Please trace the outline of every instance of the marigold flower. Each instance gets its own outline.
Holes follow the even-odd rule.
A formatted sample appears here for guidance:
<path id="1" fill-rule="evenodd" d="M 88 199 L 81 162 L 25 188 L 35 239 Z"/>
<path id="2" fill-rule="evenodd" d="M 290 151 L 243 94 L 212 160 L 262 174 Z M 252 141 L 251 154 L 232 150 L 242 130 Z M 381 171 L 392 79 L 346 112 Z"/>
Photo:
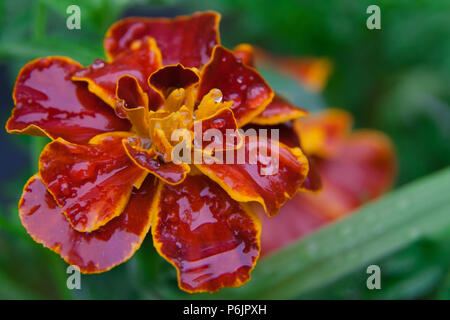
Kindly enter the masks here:
<path id="1" fill-rule="evenodd" d="M 268 216 L 275 216 L 283 204 L 305 185 L 310 170 L 308 160 L 299 147 L 276 142 L 276 149 L 268 148 L 279 157 L 279 170 L 273 175 L 261 175 L 261 162 L 253 163 L 188 163 L 176 161 L 173 156 L 178 141 L 172 139 L 176 129 L 192 132 L 199 123 L 202 129 L 235 130 L 251 123 L 274 125 L 303 116 L 307 112 L 295 108 L 273 92 L 258 72 L 233 53 L 220 45 L 218 27 L 220 16 L 212 11 L 172 19 L 130 18 L 119 21 L 108 30 L 104 43 L 107 61 L 97 60 L 87 68 L 66 57 L 47 57 L 30 62 L 19 72 L 13 94 L 15 106 L 6 126 L 7 132 L 46 136 L 52 140 L 43 150 L 39 160 L 39 172 L 27 181 L 19 205 L 19 215 L 24 226 L 33 239 L 59 254 L 67 263 L 77 265 L 84 274 L 104 272 L 129 259 L 136 251 L 151 228 L 154 245 L 158 252 L 177 269 L 180 288 L 188 292 L 217 291 L 224 287 L 240 286 L 247 281 L 260 253 L 260 222 L 248 206 L 248 202 L 260 202 Z M 222 144 L 223 150 L 243 151 L 247 160 L 254 140 L 237 135 L 235 145 Z M 189 151 L 208 155 L 206 148 L 189 139 Z"/>

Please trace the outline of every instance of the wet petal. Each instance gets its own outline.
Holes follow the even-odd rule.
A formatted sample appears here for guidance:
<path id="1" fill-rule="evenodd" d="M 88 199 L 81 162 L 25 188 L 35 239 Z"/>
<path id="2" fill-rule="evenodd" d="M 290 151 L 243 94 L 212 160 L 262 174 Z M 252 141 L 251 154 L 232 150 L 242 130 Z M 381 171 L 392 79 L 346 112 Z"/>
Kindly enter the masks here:
<path id="1" fill-rule="evenodd" d="M 299 190 L 309 170 L 307 159 L 299 148 L 288 148 L 277 141 L 254 136 L 250 137 L 246 136 L 243 147 L 226 154 L 223 163 L 197 164 L 198 169 L 220 185 L 236 201 L 244 202 L 255 201 L 262 205 L 269 216 L 273 216 L 277 214 L 280 207 Z"/>
<path id="2" fill-rule="evenodd" d="M 248 124 L 243 128 L 244 130 L 253 129 L 258 130 L 262 129 L 271 130 L 276 129 L 279 133 L 279 141 L 285 145 L 290 148 L 299 148 L 301 149 L 299 137 L 297 135 L 293 127 L 292 121 L 291 121 L 280 124 L 274 125 L 256 125 L 252 123 Z M 309 164 L 309 170 L 307 175 L 302 185 L 301 190 L 306 191 L 316 192 L 320 191 L 322 186 L 321 181 L 320 175 L 312 157 L 305 155 Z"/>
<path id="3" fill-rule="evenodd" d="M 150 175 L 139 190 L 133 190 L 130 200 L 120 216 L 112 220 L 104 226 L 97 230 L 89 233 L 75 231 L 64 215 L 61 207 L 59 207 L 52 196 L 47 190 L 39 175 L 35 175 L 30 179 L 25 187 L 19 205 L 19 215 L 23 225 L 34 240 L 57 253 L 69 264 L 78 266 L 83 273 L 97 273 L 109 270 L 115 266 L 124 262 L 130 258 L 140 246 L 150 228 L 151 216 L 151 208 L 156 188 L 155 179 Z"/>
<path id="4" fill-rule="evenodd" d="M 145 149 L 140 146 L 141 142 L 136 138 L 123 139 L 123 144 L 126 151 L 129 156 L 137 166 L 151 173 L 169 184 L 177 184 L 182 182 L 190 171 L 190 166 L 184 163 L 176 164 L 172 162 L 164 162 L 153 149 Z"/>
<path id="5" fill-rule="evenodd" d="M 180 288 L 188 292 L 217 291 L 224 287 L 234 287 L 239 286 L 250 280 L 250 273 L 254 266 L 259 254 L 259 223 L 255 217 L 238 203 L 230 198 L 219 186 L 203 175 L 189 175 L 183 183 L 175 186 L 161 184 L 159 209 L 153 222 L 152 232 L 155 246 L 159 253 L 171 263 L 177 269 Z"/>
<path id="6" fill-rule="evenodd" d="M 325 58 L 300 58 L 295 57 L 291 58 L 279 58 L 274 61 L 276 66 L 289 75 L 293 76 L 299 82 L 312 91 L 317 92 L 323 90 L 333 69 L 331 61 Z"/>
<path id="7" fill-rule="evenodd" d="M 242 126 L 250 121 L 264 110 L 271 101 L 273 97 L 273 92 L 262 77 L 252 68 L 245 65 L 229 51 L 221 46 L 217 46 L 214 51 L 212 59 L 202 70 L 200 83 L 197 100 L 199 100 L 213 89 L 219 89 L 223 95 L 223 101 L 233 101 L 232 109 L 239 126 Z"/>
<path id="8" fill-rule="evenodd" d="M 148 95 L 149 105 L 152 110 L 158 108 L 162 102 L 161 97 L 148 84 L 148 77 L 162 65 L 161 58 L 161 54 L 154 39 L 150 38 L 146 38 L 141 41 L 133 42 L 129 49 L 123 52 L 110 63 L 105 62 L 101 60 L 97 60 L 90 66 L 75 73 L 72 79 L 76 81 L 86 81 L 89 85 L 89 90 L 94 93 L 114 108 L 116 102 L 115 98 L 116 94 L 116 87 L 118 79 L 124 75 L 128 75 L 136 78 L 140 86 Z"/>
<path id="9" fill-rule="evenodd" d="M 264 125 L 272 125 L 282 123 L 302 117 L 308 115 L 308 111 L 296 107 L 289 102 L 287 100 L 276 94 L 271 102 L 259 115 L 252 119 L 252 123 Z"/>
<path id="10" fill-rule="evenodd" d="M 56 201 L 62 208 L 69 221 L 76 230 L 83 232 L 96 230 L 121 213 L 125 207 L 127 203 L 134 185 L 138 185 L 146 172 L 134 164 L 126 153 L 122 145 L 122 139 L 128 136 L 128 133 L 116 133 L 97 136 L 90 141 L 90 145 L 79 145 L 68 143 L 60 138 L 48 144 L 41 153 L 39 164 L 41 178 Z"/>
<path id="11" fill-rule="evenodd" d="M 75 83 L 70 80 L 72 74 L 83 67 L 69 58 L 55 57 L 49 57 L 33 61 L 24 66 L 18 75 L 13 95 L 16 108 L 13 109 L 12 115 L 6 126 L 8 132 L 35 135 L 46 135 L 54 139 L 61 137 L 68 141 L 76 143 L 87 143 L 89 139 L 98 134 L 110 131 L 127 131 L 130 127 L 130 122 L 118 118 L 106 104 L 88 91 L 86 85 L 81 83 Z"/>
<path id="12" fill-rule="evenodd" d="M 181 88 L 186 89 L 189 87 L 195 85 L 199 81 L 199 77 L 196 71 L 192 69 L 183 67 L 180 63 L 176 65 L 173 65 L 164 67 L 155 72 L 150 76 L 149 80 L 149 84 L 164 97 L 166 97 L 175 89 Z"/>
<path id="13" fill-rule="evenodd" d="M 148 118 L 149 104 L 147 95 L 140 86 L 136 78 L 125 74 L 118 79 L 116 91 L 116 100 L 115 111 L 118 116 L 122 118 L 127 118 L 131 123 L 133 127 L 132 130 L 140 136 L 144 138 L 149 138 L 149 127 Z"/>
<path id="14" fill-rule="evenodd" d="M 187 67 L 195 67 L 199 68 L 204 64 L 209 61 L 214 46 L 219 43 L 219 32 L 218 27 L 220 15 L 214 12 L 204 12 L 186 16 L 181 16 L 173 19 L 161 18 L 126 18 L 114 24 L 107 32 L 104 43 L 106 54 L 110 60 L 114 59 L 122 52 L 128 48 L 133 41 L 147 37 L 151 37 L 155 39 L 161 51 L 164 65 L 168 65 L 180 63 Z"/>
<path id="15" fill-rule="evenodd" d="M 194 138 L 194 146 L 198 149 L 208 152 L 208 151 L 229 150 L 235 149 L 242 145 L 243 141 L 243 137 L 239 132 L 237 122 L 231 109 L 227 107 L 223 107 L 222 109 L 218 110 L 213 114 L 194 122 L 194 128 L 201 128 L 198 132 L 202 134 Z"/>

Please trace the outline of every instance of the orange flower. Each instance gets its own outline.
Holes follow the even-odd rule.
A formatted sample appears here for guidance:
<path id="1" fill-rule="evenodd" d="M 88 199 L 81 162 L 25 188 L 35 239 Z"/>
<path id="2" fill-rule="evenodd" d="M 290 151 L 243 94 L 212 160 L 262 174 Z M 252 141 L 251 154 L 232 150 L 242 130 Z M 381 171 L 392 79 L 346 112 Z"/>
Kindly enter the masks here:
<path id="1" fill-rule="evenodd" d="M 56 252 L 68 263 L 77 265 L 84 274 L 104 272 L 129 259 L 140 246 L 151 227 L 154 245 L 158 252 L 177 269 L 180 288 L 189 292 L 216 291 L 223 287 L 238 286 L 248 281 L 260 251 L 260 222 L 247 206 L 248 202 L 259 202 L 269 216 L 275 216 L 282 205 L 302 187 L 309 171 L 309 162 L 299 147 L 268 143 L 268 150 L 279 157 L 279 170 L 270 176 L 261 173 L 262 161 L 226 164 L 212 162 L 188 163 L 174 159 L 174 152 L 181 141 L 172 139 L 175 131 L 192 133 L 199 124 L 203 131 L 211 128 L 232 132 L 249 123 L 276 124 L 303 116 L 307 112 L 296 109 L 274 93 L 257 71 L 219 44 L 218 24 L 220 16 L 212 11 L 173 19 L 130 18 L 119 21 L 108 30 L 104 43 L 108 61 L 96 60 L 91 66 L 83 67 L 71 59 L 63 57 L 47 57 L 30 62 L 19 72 L 13 95 L 16 106 L 6 126 L 7 132 L 46 136 L 52 140 L 43 150 L 39 160 L 39 172 L 28 180 L 19 203 L 19 213 L 23 224 L 33 239 Z M 246 160 L 260 138 L 252 139 L 236 134 L 236 143 L 223 142 L 219 149 L 230 150 L 233 158 L 242 151 Z M 187 147 L 189 153 L 211 155 L 207 147 L 197 144 L 194 137 Z"/>

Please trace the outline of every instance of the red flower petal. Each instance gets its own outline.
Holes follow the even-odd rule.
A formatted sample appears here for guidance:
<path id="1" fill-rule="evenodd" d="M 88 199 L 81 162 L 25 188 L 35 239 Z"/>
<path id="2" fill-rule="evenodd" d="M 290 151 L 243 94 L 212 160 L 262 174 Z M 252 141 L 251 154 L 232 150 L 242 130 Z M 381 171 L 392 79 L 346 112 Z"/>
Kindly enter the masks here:
<path id="1" fill-rule="evenodd" d="M 192 69 L 183 67 L 180 63 L 176 65 L 173 65 L 164 67 L 155 72 L 150 76 L 149 80 L 149 84 L 164 97 L 167 97 L 173 89 L 183 88 L 185 89 L 195 84 L 199 81 L 199 77 L 197 74 L 197 72 Z"/>
<path id="2" fill-rule="evenodd" d="M 264 126 L 260 125 L 256 125 L 252 123 L 244 127 L 244 130 L 251 129 L 251 128 L 256 130 L 263 129 L 271 130 L 272 129 L 279 129 L 279 141 L 285 145 L 290 148 L 301 148 L 300 141 L 298 136 L 293 128 L 292 121 L 291 121 L 276 125 L 268 125 Z M 305 191 L 317 192 L 321 190 L 322 187 L 320 175 L 312 157 L 305 155 L 309 164 L 309 170 L 307 175 L 302 185 L 302 190 Z"/>
<path id="3" fill-rule="evenodd" d="M 289 102 L 287 100 L 276 94 L 271 102 L 259 115 L 252 119 L 252 123 L 264 125 L 272 125 L 282 123 L 302 117 L 308 115 L 308 111 L 296 107 Z"/>
<path id="4" fill-rule="evenodd" d="M 123 75 L 117 80 L 115 113 L 122 118 L 126 118 L 131 122 L 133 131 L 137 133 L 140 137 L 149 138 L 149 128 L 148 119 L 147 119 L 149 110 L 148 106 L 149 104 L 147 95 L 140 86 L 136 78 L 128 75 Z"/>
<path id="5" fill-rule="evenodd" d="M 176 164 L 172 162 L 167 163 L 160 159 L 159 155 L 152 149 L 144 149 L 139 146 L 140 142 L 135 138 L 123 139 L 124 147 L 128 155 L 137 166 L 149 172 L 170 184 L 177 184 L 182 182 L 190 171 L 190 166 L 184 163 Z"/>
<path id="6" fill-rule="evenodd" d="M 235 149 L 242 145 L 243 141 L 243 137 L 238 131 L 238 126 L 233 113 L 228 107 L 224 107 L 216 112 L 216 113 L 208 117 L 195 122 L 194 126 L 201 126 L 201 137 L 195 137 L 199 139 L 194 139 L 194 147 L 204 150 L 211 149 L 213 148 L 215 151 L 222 150 L 230 150 Z M 215 131 L 210 131 L 212 129 Z"/>
<path id="7" fill-rule="evenodd" d="M 70 79 L 72 74 L 82 68 L 78 63 L 67 58 L 55 57 L 49 57 L 33 61 L 24 66 L 18 75 L 13 95 L 16 107 L 7 123 L 6 127 L 8 132 L 36 135 L 46 135 L 54 139 L 61 137 L 68 141 L 76 143 L 87 143 L 89 139 L 98 134 L 110 131 L 127 131 L 130 127 L 130 123 L 115 116 L 114 111 L 94 95 L 88 91 L 85 85 L 80 83 L 73 83 Z"/>
<path id="8" fill-rule="evenodd" d="M 152 232 L 155 246 L 159 253 L 177 268 L 180 288 L 188 292 L 217 291 L 224 287 L 234 287 L 242 285 L 250 279 L 250 273 L 254 266 L 259 254 L 259 223 L 257 219 L 237 202 L 233 200 L 216 184 L 203 175 L 189 175 L 183 183 L 175 186 L 161 184 L 159 209 L 153 223 Z"/>
<path id="9" fill-rule="evenodd" d="M 83 273 L 97 273 L 109 270 L 115 266 L 128 260 L 140 246 L 150 227 L 151 208 L 156 187 L 153 177 L 148 177 L 139 190 L 134 190 L 128 204 L 120 216 L 114 219 L 100 229 L 90 233 L 78 232 L 73 229 L 62 212 L 62 208 L 58 206 L 52 196 L 48 191 L 38 175 L 34 175 L 25 186 L 19 205 L 19 215 L 23 225 L 35 241 L 56 252 L 69 264 L 78 266 Z"/>
<path id="10" fill-rule="evenodd" d="M 71 224 L 78 231 L 85 232 L 97 229 L 121 213 L 128 202 L 133 186 L 141 183 L 145 172 L 134 164 L 125 152 L 121 140 L 128 135 L 124 133 L 114 133 L 94 137 L 87 146 L 71 144 L 63 140 L 58 139 L 48 144 L 41 153 L 39 164 L 41 178 L 56 201 L 60 205 Z"/>
<path id="11" fill-rule="evenodd" d="M 148 96 L 144 92 L 140 85 L 138 80 L 134 77 L 129 75 L 123 75 L 117 80 L 116 93 L 116 99 L 124 101 L 124 107 L 128 108 L 132 108 L 143 107 L 148 111 Z M 117 102 L 114 106 L 117 107 Z"/>
<path id="12" fill-rule="evenodd" d="M 320 173 L 315 162 L 315 159 L 311 157 L 306 156 L 308 160 L 309 164 L 309 169 L 308 174 L 302 185 L 302 190 L 304 191 L 319 192 L 322 190 L 322 181 Z"/>
<path id="13" fill-rule="evenodd" d="M 216 88 L 222 92 L 224 101 L 233 101 L 232 110 L 240 127 L 251 121 L 256 116 L 262 112 L 271 101 L 273 97 L 273 92 L 262 77 L 252 68 L 245 65 L 229 51 L 221 46 L 217 46 L 213 52 L 213 56 L 210 62 L 206 65 L 202 71 L 198 95 L 198 101 L 211 90 Z"/>
<path id="14" fill-rule="evenodd" d="M 126 18 L 116 23 L 108 30 L 104 41 L 104 45 L 107 57 L 112 60 L 129 47 L 134 40 L 142 39 L 148 36 L 155 39 L 162 53 L 163 61 L 164 65 L 168 65 L 180 63 L 187 67 L 195 67 L 199 68 L 209 60 L 214 46 L 219 43 L 219 34 L 218 27 L 220 15 L 214 12 L 203 12 L 194 14 L 190 16 L 183 16 L 172 19 L 162 18 Z"/>
<path id="15" fill-rule="evenodd" d="M 255 201 L 261 204 L 269 216 L 273 216 L 277 214 L 280 207 L 299 190 L 308 172 L 308 162 L 305 156 L 299 148 L 291 149 L 280 144 L 277 151 L 271 145 L 271 140 L 267 138 L 266 143 L 267 148 L 263 147 L 263 138 L 246 137 L 244 145 L 240 148 L 234 151 L 233 159 L 227 159 L 226 163 L 233 161 L 234 164 L 221 164 L 217 163 L 209 164 L 200 164 L 196 165 L 198 169 L 220 185 L 234 200 L 242 202 Z M 251 159 L 256 159 L 252 155 L 256 155 L 258 149 L 261 153 L 262 148 L 267 150 L 267 156 L 258 157 L 257 161 Z M 277 168 L 275 162 L 269 163 L 272 156 L 274 159 L 278 158 L 279 163 Z M 269 160 L 265 165 L 260 161 L 262 159 Z M 245 160 L 241 159 L 239 154 L 245 154 Z M 272 172 L 271 167 L 275 169 Z"/>
<path id="16" fill-rule="evenodd" d="M 323 158 L 333 157 L 336 153 L 341 148 L 343 143 L 350 133 L 353 121 L 352 116 L 346 111 L 335 109 L 329 109 L 319 113 L 310 114 L 312 115 L 298 119 L 294 123 L 294 128 L 300 137 L 302 147 L 306 154 Z"/>
<path id="17" fill-rule="evenodd" d="M 97 60 L 90 66 L 75 73 L 72 79 L 76 81 L 86 81 L 89 85 L 89 90 L 101 98 L 112 107 L 114 108 L 115 102 L 117 82 L 121 76 L 128 75 L 136 78 L 141 88 L 148 94 L 149 100 L 149 105 L 151 109 L 157 109 L 162 103 L 161 97 L 148 84 L 148 77 L 162 65 L 161 58 L 161 54 L 154 39 L 150 38 L 146 38 L 141 41 L 134 42 L 129 49 L 123 52 L 110 63 L 105 62 L 101 60 Z"/>
<path id="18" fill-rule="evenodd" d="M 252 123 L 263 125 L 273 125 L 278 124 L 304 116 L 308 114 L 308 111 L 297 107 L 293 105 L 288 101 L 276 93 L 270 104 L 257 116 L 252 121 Z M 234 53 L 237 58 L 245 64 L 252 67 L 255 67 L 255 58 L 254 49 L 251 45 L 245 44 L 241 44 L 234 48 Z"/>

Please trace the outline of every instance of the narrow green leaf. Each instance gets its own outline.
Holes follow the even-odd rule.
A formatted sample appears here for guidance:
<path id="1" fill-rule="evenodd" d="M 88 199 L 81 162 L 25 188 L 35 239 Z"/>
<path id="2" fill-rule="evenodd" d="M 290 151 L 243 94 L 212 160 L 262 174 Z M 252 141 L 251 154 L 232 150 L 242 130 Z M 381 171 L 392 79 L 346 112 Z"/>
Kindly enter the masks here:
<path id="1" fill-rule="evenodd" d="M 369 204 L 350 217 L 327 227 L 291 246 L 259 262 L 252 274 L 252 280 L 246 285 L 237 289 L 226 289 L 215 295 L 194 295 L 189 298 L 265 299 L 276 299 L 293 298 L 307 295 L 308 291 L 322 287 L 348 273 L 364 266 L 399 249 L 420 238 L 441 230 L 450 225 L 450 199 L 447 194 L 450 189 L 450 168 L 394 191 L 378 201 Z"/>

